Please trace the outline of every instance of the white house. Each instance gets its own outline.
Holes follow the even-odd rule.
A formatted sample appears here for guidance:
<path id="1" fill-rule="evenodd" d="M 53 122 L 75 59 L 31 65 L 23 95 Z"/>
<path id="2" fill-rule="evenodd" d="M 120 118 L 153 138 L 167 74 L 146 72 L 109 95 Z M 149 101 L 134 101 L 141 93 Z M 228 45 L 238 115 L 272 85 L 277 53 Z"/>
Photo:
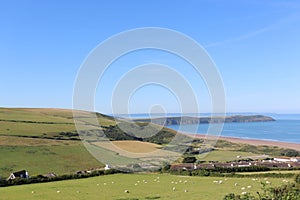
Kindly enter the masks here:
<path id="1" fill-rule="evenodd" d="M 26 170 L 22 170 L 20 171 L 11 173 L 9 177 L 8 176 L 7 180 L 12 180 L 16 178 L 29 178 L 29 175 L 27 171 Z"/>
<path id="2" fill-rule="evenodd" d="M 104 170 L 108 170 L 112 168 L 111 167 L 109 164 L 106 164 L 104 168 Z"/>

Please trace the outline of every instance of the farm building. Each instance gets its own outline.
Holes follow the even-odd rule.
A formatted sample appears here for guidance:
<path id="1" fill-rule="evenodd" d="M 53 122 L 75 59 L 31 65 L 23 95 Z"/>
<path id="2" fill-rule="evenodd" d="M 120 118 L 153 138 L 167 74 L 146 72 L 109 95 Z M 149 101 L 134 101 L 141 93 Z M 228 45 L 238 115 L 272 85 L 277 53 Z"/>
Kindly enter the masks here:
<path id="1" fill-rule="evenodd" d="M 9 177 L 8 176 L 7 180 L 12 180 L 16 178 L 29 178 L 28 172 L 26 170 L 22 170 L 20 171 L 11 173 Z"/>

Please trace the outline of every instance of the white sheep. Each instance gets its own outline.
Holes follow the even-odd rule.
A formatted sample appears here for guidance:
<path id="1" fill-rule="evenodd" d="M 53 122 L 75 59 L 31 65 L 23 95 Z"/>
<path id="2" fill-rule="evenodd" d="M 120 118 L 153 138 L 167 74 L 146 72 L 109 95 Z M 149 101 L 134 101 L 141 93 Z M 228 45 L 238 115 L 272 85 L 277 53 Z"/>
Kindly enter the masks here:
<path id="1" fill-rule="evenodd" d="M 248 190 L 249 189 L 253 187 L 250 185 L 247 186 Z"/>
<path id="2" fill-rule="evenodd" d="M 58 190 L 57 189 L 57 193 L 60 193 L 62 191 Z"/>
<path id="3" fill-rule="evenodd" d="M 242 186 L 241 190 L 245 190 L 247 188 L 243 187 Z"/>
<path id="4" fill-rule="evenodd" d="M 233 184 L 236 186 L 238 186 L 238 183 Z"/>
<path id="5" fill-rule="evenodd" d="M 174 191 L 177 189 L 174 187 L 171 189 Z"/>
<path id="6" fill-rule="evenodd" d="M 124 193 L 129 193 L 129 191 L 127 190 L 125 190 Z"/>
<path id="7" fill-rule="evenodd" d="M 187 190 L 186 188 L 184 191 L 185 193 L 189 191 Z"/>

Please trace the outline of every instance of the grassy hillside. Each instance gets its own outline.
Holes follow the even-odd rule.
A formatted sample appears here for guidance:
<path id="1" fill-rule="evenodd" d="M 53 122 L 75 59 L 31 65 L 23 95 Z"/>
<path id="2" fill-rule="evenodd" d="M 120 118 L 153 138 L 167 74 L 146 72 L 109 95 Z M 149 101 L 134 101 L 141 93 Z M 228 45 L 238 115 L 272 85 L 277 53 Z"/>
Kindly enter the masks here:
<path id="1" fill-rule="evenodd" d="M 6 177 L 10 172 L 24 169 L 28 170 L 31 175 L 45 174 L 49 172 L 54 172 L 60 174 L 74 173 L 75 171 L 93 168 L 97 168 L 103 165 L 92 156 L 86 149 L 81 142 L 73 120 L 73 114 L 71 110 L 61 109 L 45 109 L 39 108 L 35 109 L 23 108 L 0 108 L 0 176 Z M 111 117 L 96 113 L 97 118 L 102 127 L 103 131 L 88 122 L 91 120 L 89 112 L 77 111 L 77 115 L 79 115 L 79 121 L 84 130 L 82 134 L 93 135 L 90 137 L 97 140 L 91 142 L 92 148 L 97 150 L 101 155 L 105 156 L 105 160 L 112 158 L 116 155 L 116 151 L 104 145 L 95 144 L 99 138 L 99 134 L 105 134 L 107 138 L 113 141 L 118 140 L 130 140 L 127 142 L 119 142 L 115 143 L 119 149 L 135 153 L 138 151 L 146 152 L 151 151 L 155 151 L 160 145 L 151 144 L 146 142 L 163 143 L 167 143 L 174 137 L 176 132 L 169 129 L 160 127 L 156 125 L 143 124 L 133 125 L 122 121 L 123 125 L 132 130 L 129 134 L 121 130 L 116 124 L 121 122 L 116 121 Z M 148 130 L 158 130 L 158 133 L 147 138 Z M 117 158 L 126 163 L 133 161 L 121 155 Z M 148 125 L 149 129 L 143 128 Z"/>
<path id="2" fill-rule="evenodd" d="M 101 199 L 121 200 L 130 199 L 140 200 L 151 199 L 172 199 L 176 200 L 189 199 L 199 199 L 204 200 L 219 199 L 223 199 L 224 195 L 233 192 L 239 194 L 243 192 L 249 192 L 256 195 L 256 191 L 260 191 L 261 187 L 261 182 L 269 181 L 274 186 L 284 183 L 282 182 L 290 179 L 277 178 L 259 179 L 252 180 L 252 178 L 229 178 L 203 177 L 189 177 L 160 174 L 116 174 L 85 179 L 81 179 L 55 182 L 8 187 L 4 188 L 0 188 L 1 199 L 5 200 L 26 199 L 30 200 L 39 199 L 49 200 L 52 199 L 61 199 L 65 200 L 78 199 L 90 199 L 88 200 Z M 222 184 L 214 183 L 217 181 L 222 181 Z M 125 189 L 129 191 L 129 193 L 124 193 Z"/>
<path id="3" fill-rule="evenodd" d="M 179 134 L 175 138 L 179 145 L 168 144 L 175 137 L 176 131 L 154 124 L 150 124 L 146 122 L 131 123 L 124 121 L 115 121 L 112 117 L 103 115 L 98 113 L 94 113 L 102 127 L 102 130 L 89 122 L 93 121 L 88 112 L 81 111 L 77 111 L 78 116 L 78 123 L 80 123 L 83 129 L 80 134 L 85 137 L 85 145 L 89 146 L 90 150 L 97 153 L 96 159 L 87 151 L 80 139 L 73 121 L 73 114 L 71 110 L 61 109 L 43 109 L 39 108 L 35 109 L 23 108 L 0 108 L 0 176 L 5 177 L 11 172 L 26 169 L 32 175 L 45 174 L 49 172 L 54 172 L 58 174 L 66 174 L 91 168 L 98 168 L 104 165 L 97 160 L 105 160 L 110 164 L 115 160 L 125 164 L 136 163 L 140 161 L 149 161 L 156 162 L 158 158 L 162 162 L 169 158 L 178 158 L 180 151 L 187 149 L 187 141 L 192 140 L 186 136 Z M 273 147 L 238 144 L 219 140 L 215 146 L 209 146 L 209 142 L 205 145 L 202 140 L 198 138 L 198 141 L 192 144 L 191 153 L 193 153 L 196 148 L 218 150 L 208 154 L 202 154 L 196 157 L 203 161 L 224 161 L 235 160 L 238 155 L 243 157 L 254 156 L 262 154 L 277 155 L 293 155 L 300 152 Z M 103 142 L 103 136 L 114 142 L 111 143 Z"/>

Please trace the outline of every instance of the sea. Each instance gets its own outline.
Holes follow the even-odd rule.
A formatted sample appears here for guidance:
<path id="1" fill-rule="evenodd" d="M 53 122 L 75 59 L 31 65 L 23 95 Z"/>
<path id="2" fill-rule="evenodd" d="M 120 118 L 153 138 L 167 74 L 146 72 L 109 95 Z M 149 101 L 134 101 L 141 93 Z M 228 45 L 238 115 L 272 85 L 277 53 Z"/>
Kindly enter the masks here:
<path id="1" fill-rule="evenodd" d="M 300 114 L 285 114 L 263 113 L 227 113 L 226 116 L 235 115 L 250 115 L 259 114 L 272 117 L 277 121 L 264 122 L 260 122 L 238 123 L 237 122 L 231 123 L 224 123 L 222 131 L 220 132 L 220 136 L 227 137 L 231 137 L 247 139 L 257 139 L 274 141 L 289 142 L 296 143 L 300 144 Z M 215 126 L 212 124 L 199 124 L 201 125 L 193 124 L 189 124 L 187 125 L 170 125 L 166 127 L 176 130 L 179 130 L 184 132 L 196 134 L 215 134 L 213 133 L 209 133 L 208 130 L 214 130 L 209 128 L 209 126 Z M 120 115 L 117 117 L 132 118 L 150 118 L 160 117 L 193 116 L 214 116 L 208 113 L 200 114 L 186 114 L 182 115 L 178 113 L 171 113 L 166 115 L 156 114 L 152 114 L 151 116 L 147 114 L 142 114 Z M 219 116 L 217 113 L 213 115 Z"/>

